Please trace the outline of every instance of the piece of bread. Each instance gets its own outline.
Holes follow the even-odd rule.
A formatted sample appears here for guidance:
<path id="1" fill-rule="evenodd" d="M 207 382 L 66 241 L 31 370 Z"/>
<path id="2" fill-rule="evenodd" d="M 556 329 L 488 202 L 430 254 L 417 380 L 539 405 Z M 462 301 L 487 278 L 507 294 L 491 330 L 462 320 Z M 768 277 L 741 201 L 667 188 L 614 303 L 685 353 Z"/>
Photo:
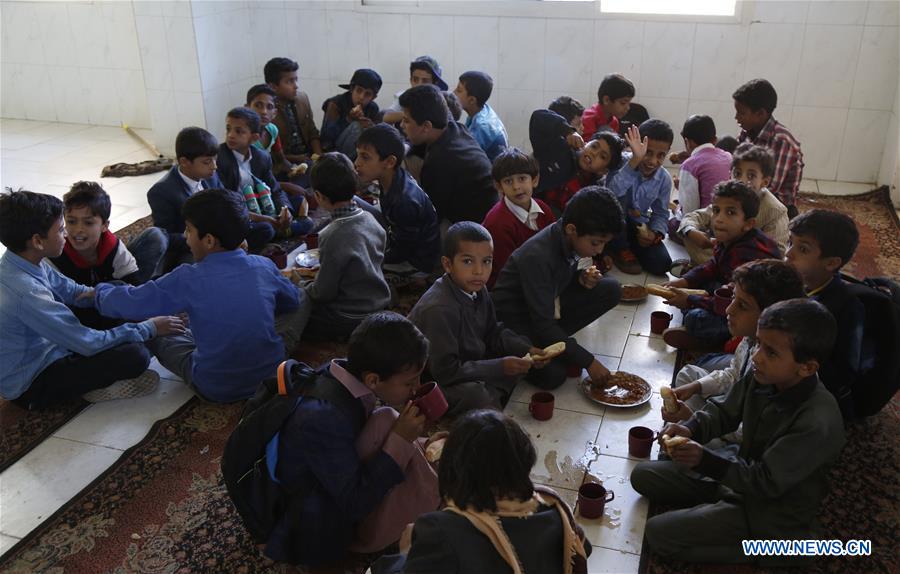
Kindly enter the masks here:
<path id="1" fill-rule="evenodd" d="M 440 460 L 446 440 L 446 438 L 441 438 L 429 444 L 425 451 L 425 457 L 428 462 L 433 463 Z"/>
<path id="2" fill-rule="evenodd" d="M 679 409 L 674 392 L 671 387 L 664 385 L 660 387 L 660 395 L 663 400 L 664 411 L 670 414 L 677 413 Z"/>
<path id="3" fill-rule="evenodd" d="M 566 342 L 557 342 L 542 349 L 541 353 L 537 355 L 533 355 L 530 353 L 526 354 L 523 358 L 532 360 L 536 359 L 541 361 L 550 360 L 557 357 L 566 351 Z"/>
<path id="4" fill-rule="evenodd" d="M 647 284 L 645 287 L 648 293 L 661 297 L 668 300 L 675 296 L 675 292 L 671 289 L 657 284 Z M 709 294 L 704 290 L 700 289 L 680 288 L 678 289 L 688 295 L 705 295 Z"/>
<path id="5" fill-rule="evenodd" d="M 681 436 L 669 437 L 667 434 L 662 436 L 663 445 L 667 452 L 671 453 L 671 450 L 689 441 L 688 437 Z"/>

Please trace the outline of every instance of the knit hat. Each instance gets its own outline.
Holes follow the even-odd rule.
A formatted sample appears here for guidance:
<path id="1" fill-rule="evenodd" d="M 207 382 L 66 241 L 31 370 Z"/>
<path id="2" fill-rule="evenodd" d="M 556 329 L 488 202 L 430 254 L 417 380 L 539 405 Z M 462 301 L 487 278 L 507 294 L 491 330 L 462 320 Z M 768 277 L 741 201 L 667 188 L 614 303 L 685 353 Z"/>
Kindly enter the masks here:
<path id="1" fill-rule="evenodd" d="M 434 79 L 433 83 L 443 91 L 447 91 L 448 87 L 447 83 L 441 78 L 442 70 L 436 59 L 428 55 L 424 55 L 416 58 L 410 65 L 410 72 L 416 69 L 421 69 L 430 73 Z"/>
<path id="2" fill-rule="evenodd" d="M 359 86 L 364 88 L 373 90 L 377 96 L 377 94 L 382 86 L 382 79 L 378 73 L 371 69 L 357 69 L 353 74 L 349 83 L 345 84 L 340 84 L 339 87 L 348 90 L 352 89 L 352 86 Z"/>

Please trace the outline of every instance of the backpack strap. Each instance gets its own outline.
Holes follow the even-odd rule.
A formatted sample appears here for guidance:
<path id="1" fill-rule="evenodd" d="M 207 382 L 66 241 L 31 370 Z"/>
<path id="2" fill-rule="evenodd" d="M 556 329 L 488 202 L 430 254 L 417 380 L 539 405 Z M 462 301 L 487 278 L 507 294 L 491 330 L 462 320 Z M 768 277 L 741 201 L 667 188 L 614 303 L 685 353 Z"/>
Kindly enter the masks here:
<path id="1" fill-rule="evenodd" d="M 357 433 L 361 430 L 365 422 L 366 416 L 365 409 L 360 400 L 354 397 L 342 383 L 321 371 L 314 385 L 304 393 L 304 396 L 314 398 L 328 402 L 341 412 L 352 422 Z"/>

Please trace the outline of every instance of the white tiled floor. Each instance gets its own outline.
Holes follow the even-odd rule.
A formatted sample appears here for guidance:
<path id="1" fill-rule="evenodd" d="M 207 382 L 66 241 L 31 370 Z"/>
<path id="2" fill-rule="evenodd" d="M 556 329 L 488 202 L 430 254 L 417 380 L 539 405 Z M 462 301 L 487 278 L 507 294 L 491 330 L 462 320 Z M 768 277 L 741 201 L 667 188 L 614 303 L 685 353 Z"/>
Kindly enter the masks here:
<path id="1" fill-rule="evenodd" d="M 528 414 L 527 403 L 535 389 L 524 383 L 516 390 L 506 411 L 530 431 L 540 455 L 533 475 L 536 482 L 553 485 L 573 504 L 578 486 L 588 473 L 615 492 L 615 500 L 607 504 L 604 516 L 596 520 L 580 520 L 595 548 L 589 563 L 591 572 L 637 572 L 647 508 L 646 502 L 631 488 L 628 477 L 636 461 L 627 457 L 627 429 L 637 425 L 660 428 L 659 397 L 655 394 L 649 405 L 631 409 L 602 408 L 588 401 L 578 390 L 576 377 L 555 391 L 556 409 L 552 420 L 539 423 Z M 191 396 L 178 378 L 155 363 L 151 364 L 163 377 L 158 391 L 147 397 L 91 406 L 0 476 L 0 555 L 115 461 L 124 450 L 140 441 L 155 421 L 170 415 Z M 131 178 L 99 178 L 100 169 L 109 163 L 151 160 L 153 155 L 119 128 L 0 119 L 0 185 L 63 196 L 72 182 L 82 179 L 100 180 L 113 201 L 111 229 L 118 229 L 149 213 L 145 192 L 163 173 Z M 621 304 L 575 336 L 611 370 L 623 370 L 643 376 L 655 388 L 670 381 L 676 353 L 657 336 L 649 334 L 649 313 L 665 307 L 657 297 L 641 303 Z M 803 180 L 804 189 L 843 193 L 868 190 L 872 186 Z M 612 271 L 622 282 L 641 283 L 662 283 L 666 278 L 625 275 Z M 682 248 L 669 244 L 674 257 L 685 256 Z M 680 323 L 680 313 L 675 311 L 674 326 Z"/>

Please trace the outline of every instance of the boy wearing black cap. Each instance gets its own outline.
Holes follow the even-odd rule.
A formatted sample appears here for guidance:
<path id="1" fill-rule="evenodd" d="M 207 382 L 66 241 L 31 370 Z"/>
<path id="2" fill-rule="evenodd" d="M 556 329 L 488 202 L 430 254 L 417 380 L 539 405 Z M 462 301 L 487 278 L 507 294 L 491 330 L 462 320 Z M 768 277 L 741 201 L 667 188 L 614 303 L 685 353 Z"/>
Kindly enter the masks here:
<path id="1" fill-rule="evenodd" d="M 322 144 L 325 151 L 337 150 L 352 158 L 356 156 L 356 142 L 362 130 L 372 126 L 379 120 L 379 107 L 374 101 L 382 85 L 382 80 L 379 74 L 373 70 L 364 68 L 355 71 L 349 83 L 338 85 L 347 91 L 324 101 L 322 108 L 325 113 L 321 133 Z"/>
<path id="2" fill-rule="evenodd" d="M 493 80 L 488 74 L 478 71 L 468 71 L 459 76 L 459 81 L 454 93 L 459 99 L 464 110 L 468 116 L 465 125 L 473 137 L 485 152 L 492 162 L 508 145 L 508 136 L 501 119 L 487 103 L 493 88 Z"/>
<path id="3" fill-rule="evenodd" d="M 414 87 L 421 84 L 433 84 L 443 91 L 448 90 L 448 86 L 442 78 L 442 69 L 437 60 L 432 57 L 427 55 L 423 55 L 418 57 L 410 63 L 410 87 Z M 393 102 L 390 107 L 382 109 L 382 122 L 392 124 L 398 124 L 402 118 L 402 110 L 399 104 L 399 98 L 405 89 L 395 94 Z"/>

